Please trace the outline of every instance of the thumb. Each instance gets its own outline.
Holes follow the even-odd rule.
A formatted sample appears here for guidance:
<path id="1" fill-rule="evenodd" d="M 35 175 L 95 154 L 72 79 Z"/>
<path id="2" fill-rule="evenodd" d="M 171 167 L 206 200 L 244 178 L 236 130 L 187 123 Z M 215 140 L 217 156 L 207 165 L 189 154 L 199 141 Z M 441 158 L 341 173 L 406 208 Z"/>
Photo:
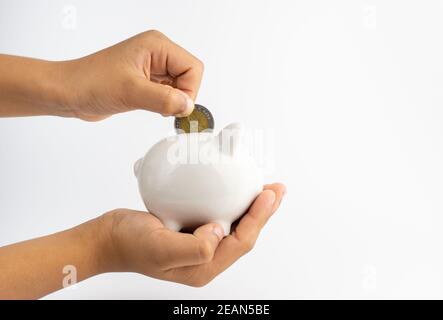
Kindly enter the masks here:
<path id="1" fill-rule="evenodd" d="M 219 243 L 224 237 L 224 233 L 223 229 L 219 224 L 215 223 L 209 223 L 198 228 L 194 231 L 193 235 L 199 240 L 200 246 L 199 245 L 200 251 L 199 253 L 200 257 L 201 263 L 203 263 L 211 261 L 214 255 L 216 249 Z"/>
<path id="2" fill-rule="evenodd" d="M 161 251 L 158 253 L 165 259 L 162 259 L 162 264 L 164 269 L 169 269 L 206 263 L 212 260 L 216 249 L 223 237 L 223 230 L 220 225 L 214 223 L 210 223 L 197 228 L 193 234 L 189 234 L 167 230 L 164 234 L 165 245 L 161 246 Z"/>
<path id="3" fill-rule="evenodd" d="M 131 101 L 133 98 L 136 109 L 143 109 L 159 113 L 165 116 L 176 116 L 181 117 L 189 115 L 194 108 L 194 101 L 184 92 L 168 85 L 152 82 L 142 78 L 136 81 L 134 91 L 132 94 Z"/>

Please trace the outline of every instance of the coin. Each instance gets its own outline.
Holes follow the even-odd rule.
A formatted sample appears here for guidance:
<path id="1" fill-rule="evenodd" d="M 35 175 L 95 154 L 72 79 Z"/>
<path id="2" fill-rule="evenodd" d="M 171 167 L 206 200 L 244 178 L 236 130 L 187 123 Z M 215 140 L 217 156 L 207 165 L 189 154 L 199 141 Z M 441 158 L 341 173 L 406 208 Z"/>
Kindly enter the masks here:
<path id="1" fill-rule="evenodd" d="M 214 128 L 214 119 L 210 111 L 205 107 L 199 104 L 195 104 L 194 110 L 189 116 L 180 118 L 176 117 L 174 122 L 174 126 L 178 134 L 179 133 L 188 133 L 193 132 L 212 131 Z"/>

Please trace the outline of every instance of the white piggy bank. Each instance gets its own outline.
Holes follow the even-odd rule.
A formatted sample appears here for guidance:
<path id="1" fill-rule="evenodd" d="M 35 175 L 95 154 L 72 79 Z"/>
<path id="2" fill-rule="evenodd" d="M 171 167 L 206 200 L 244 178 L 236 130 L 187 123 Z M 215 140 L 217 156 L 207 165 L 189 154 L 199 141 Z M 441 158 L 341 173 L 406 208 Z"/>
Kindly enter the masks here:
<path id="1" fill-rule="evenodd" d="M 137 161 L 134 166 L 134 171 L 138 180 L 139 190 L 148 211 L 158 217 L 168 229 L 178 231 L 183 228 L 194 228 L 210 222 L 219 223 L 223 228 L 226 236 L 230 233 L 231 224 L 243 214 L 262 190 L 263 182 L 262 173 L 257 164 L 241 143 L 241 126 L 237 124 L 231 124 L 223 129 L 217 136 L 210 132 L 190 133 L 183 133 L 161 140 L 150 149 L 145 156 Z"/>

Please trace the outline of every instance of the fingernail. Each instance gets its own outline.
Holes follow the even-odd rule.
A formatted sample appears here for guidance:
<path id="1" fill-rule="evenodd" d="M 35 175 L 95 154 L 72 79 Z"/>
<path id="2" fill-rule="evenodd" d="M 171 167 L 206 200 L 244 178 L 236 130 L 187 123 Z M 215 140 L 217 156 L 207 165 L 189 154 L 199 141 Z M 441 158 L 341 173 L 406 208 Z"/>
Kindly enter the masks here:
<path id="1" fill-rule="evenodd" d="M 194 107 L 194 103 L 193 101 L 187 94 L 180 90 L 178 90 L 183 96 L 184 98 L 182 107 L 179 113 L 176 114 L 177 117 L 183 117 L 189 115 L 192 111 Z"/>
<path id="2" fill-rule="evenodd" d="M 273 194 L 269 196 L 267 200 L 269 202 L 267 203 L 268 207 L 272 207 L 276 199 L 276 195 L 275 192 L 271 191 L 272 193 Z"/>
<path id="3" fill-rule="evenodd" d="M 219 239 L 219 240 L 223 239 L 224 235 L 224 233 L 223 229 L 219 226 L 217 225 L 216 227 L 215 225 L 212 231 Z"/>

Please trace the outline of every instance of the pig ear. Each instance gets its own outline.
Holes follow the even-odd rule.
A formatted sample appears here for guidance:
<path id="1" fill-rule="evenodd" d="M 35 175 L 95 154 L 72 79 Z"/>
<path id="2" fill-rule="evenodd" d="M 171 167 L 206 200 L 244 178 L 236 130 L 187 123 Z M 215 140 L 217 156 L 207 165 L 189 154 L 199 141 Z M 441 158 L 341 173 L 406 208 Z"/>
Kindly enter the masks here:
<path id="1" fill-rule="evenodd" d="M 143 160 L 143 158 L 138 159 L 135 163 L 133 168 L 134 170 L 134 174 L 137 178 L 138 177 L 141 167 Z"/>
<path id="2" fill-rule="evenodd" d="M 225 154 L 230 156 L 234 156 L 240 144 L 243 131 L 243 126 L 239 123 L 233 123 L 228 125 L 223 129 L 222 129 L 218 135 L 218 140 L 220 151 Z"/>

